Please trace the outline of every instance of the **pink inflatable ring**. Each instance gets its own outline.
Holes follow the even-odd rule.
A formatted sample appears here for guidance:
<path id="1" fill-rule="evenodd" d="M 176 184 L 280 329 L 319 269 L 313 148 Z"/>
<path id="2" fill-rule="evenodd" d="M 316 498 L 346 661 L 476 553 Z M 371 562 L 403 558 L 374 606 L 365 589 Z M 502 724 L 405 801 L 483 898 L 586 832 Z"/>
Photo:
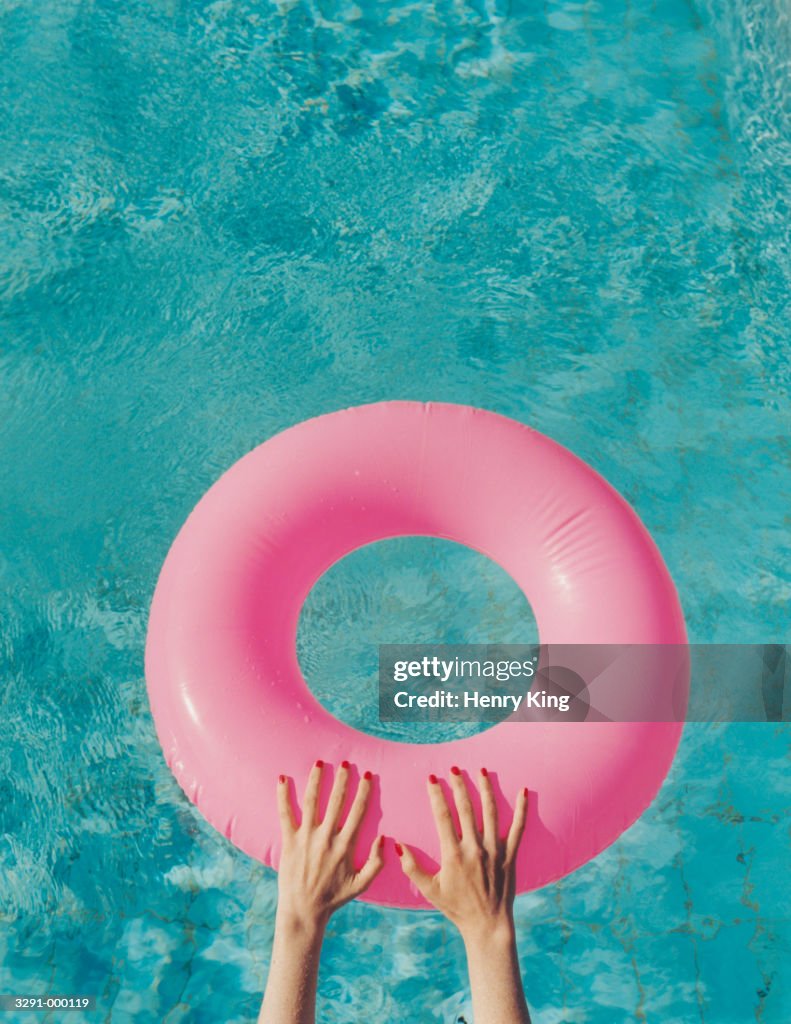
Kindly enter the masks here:
<path id="1" fill-rule="evenodd" d="M 361 545 L 404 534 L 443 537 L 482 552 L 506 570 L 530 599 L 542 643 L 683 644 L 687 640 L 676 592 L 661 556 L 633 510 L 598 474 L 564 448 L 526 426 L 497 414 L 465 406 L 398 401 L 351 408 L 300 423 L 260 445 L 233 465 L 197 504 L 168 552 L 153 598 L 146 649 L 146 673 L 151 707 L 166 760 L 186 794 L 213 825 L 247 854 L 275 867 L 280 853 L 275 783 L 280 772 L 292 776 L 301 790 L 313 761 L 350 761 L 359 774 L 369 768 L 375 775 L 374 799 L 358 844 L 361 857 L 376 833 L 398 838 L 436 863 L 439 848 L 425 788 L 429 772 L 445 777 L 453 764 L 475 776 L 484 765 L 496 781 L 502 816 L 510 818 L 512 802 L 521 786 L 534 793 L 517 869 L 518 892 L 533 889 L 559 878 L 588 861 L 617 838 L 652 801 L 671 763 L 683 727 L 678 723 L 502 723 L 469 738 L 430 745 L 405 744 L 365 735 L 337 720 L 315 700 L 302 678 L 294 647 L 300 609 L 313 584 L 331 565 Z M 387 856 L 385 868 L 362 899 L 399 907 L 426 906 L 404 877 L 395 856 Z"/>

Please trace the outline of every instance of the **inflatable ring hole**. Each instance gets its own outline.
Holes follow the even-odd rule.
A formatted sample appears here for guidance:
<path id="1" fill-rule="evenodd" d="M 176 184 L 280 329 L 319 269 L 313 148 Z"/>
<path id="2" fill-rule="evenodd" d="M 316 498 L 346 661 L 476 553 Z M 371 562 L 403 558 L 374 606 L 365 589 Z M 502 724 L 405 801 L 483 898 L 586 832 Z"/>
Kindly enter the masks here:
<path id="1" fill-rule="evenodd" d="M 309 689 L 326 710 L 349 726 L 371 735 L 411 743 L 435 743 L 468 737 L 491 727 L 493 723 L 412 722 L 380 722 L 378 707 L 378 644 L 383 643 L 536 643 L 539 634 L 528 600 L 514 581 L 497 563 L 461 544 L 437 538 L 408 536 L 379 541 L 359 548 L 331 566 L 314 585 L 301 609 L 297 637 L 297 657 Z"/>

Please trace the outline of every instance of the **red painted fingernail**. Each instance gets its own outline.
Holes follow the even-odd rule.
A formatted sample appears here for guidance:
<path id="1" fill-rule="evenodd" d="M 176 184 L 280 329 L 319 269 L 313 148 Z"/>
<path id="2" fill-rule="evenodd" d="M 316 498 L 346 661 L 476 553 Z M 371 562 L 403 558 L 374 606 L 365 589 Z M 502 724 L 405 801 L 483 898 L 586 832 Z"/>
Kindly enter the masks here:
<path id="1" fill-rule="evenodd" d="M 436 775 L 432 773 L 428 777 L 430 783 L 432 784 L 436 784 L 438 780 L 437 779 Z"/>
<path id="2" fill-rule="evenodd" d="M 399 857 L 402 857 L 404 852 L 403 848 L 401 844 L 396 842 L 394 845 L 396 853 Z"/>
<path id="3" fill-rule="evenodd" d="M 372 773 L 370 770 L 366 770 L 364 773 L 363 777 L 366 781 L 370 781 L 373 778 Z"/>
<path id="4" fill-rule="evenodd" d="M 488 770 L 484 767 L 483 766 L 480 770 L 480 774 L 484 777 L 488 777 Z"/>
<path id="5" fill-rule="evenodd" d="M 529 796 L 529 792 L 527 787 L 526 786 L 523 790 L 523 793 L 524 797 L 528 797 Z"/>
<path id="6" fill-rule="evenodd" d="M 381 849 L 384 843 L 384 836 L 381 834 L 378 838 L 377 845 L 377 849 Z"/>
<path id="7" fill-rule="evenodd" d="M 324 763 L 321 759 L 317 759 L 315 763 L 315 767 L 319 768 L 323 768 L 324 764 Z"/>
<path id="8" fill-rule="evenodd" d="M 462 773 L 460 768 L 456 766 L 452 766 L 451 771 L 452 774 L 458 776 Z"/>
<path id="9" fill-rule="evenodd" d="M 286 775 L 280 774 L 279 777 L 279 781 L 281 784 L 285 783 L 286 779 Z"/>
<path id="10" fill-rule="evenodd" d="M 349 769 L 351 763 L 347 760 L 343 760 L 341 763 L 341 767 L 345 769 Z"/>

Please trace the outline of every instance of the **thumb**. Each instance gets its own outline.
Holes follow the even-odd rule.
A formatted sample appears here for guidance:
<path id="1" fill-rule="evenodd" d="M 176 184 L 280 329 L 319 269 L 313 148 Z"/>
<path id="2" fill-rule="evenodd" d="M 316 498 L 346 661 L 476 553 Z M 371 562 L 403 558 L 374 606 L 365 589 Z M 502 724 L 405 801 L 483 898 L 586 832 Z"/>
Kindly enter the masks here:
<path id="1" fill-rule="evenodd" d="M 367 860 L 355 874 L 352 882 L 351 891 L 352 898 L 355 898 L 368 888 L 375 877 L 381 870 L 384 864 L 383 855 L 384 836 L 377 836 L 373 840 Z"/>
<path id="2" fill-rule="evenodd" d="M 435 878 L 419 866 L 412 851 L 409 847 L 396 843 L 395 848 L 399 858 L 402 870 L 417 889 L 430 903 L 434 902 L 431 896 Z"/>

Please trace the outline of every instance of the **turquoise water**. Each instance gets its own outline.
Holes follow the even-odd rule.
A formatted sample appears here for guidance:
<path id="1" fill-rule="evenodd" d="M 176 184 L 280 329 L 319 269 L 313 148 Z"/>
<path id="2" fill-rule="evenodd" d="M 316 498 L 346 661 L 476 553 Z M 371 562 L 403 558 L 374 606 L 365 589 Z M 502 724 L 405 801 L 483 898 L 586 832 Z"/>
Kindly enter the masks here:
<path id="1" fill-rule="evenodd" d="M 142 666 L 147 610 L 161 561 L 186 514 L 213 480 L 240 455 L 291 422 L 347 405 L 395 397 L 476 403 L 532 424 L 586 458 L 631 500 L 657 540 L 677 583 L 694 642 L 787 642 L 789 595 L 788 329 L 789 22 L 779 2 L 393 3 L 19 2 L 0 4 L 3 142 L 0 146 L 0 616 L 0 992 L 93 992 L 102 1011 L 84 1019 L 120 1022 L 253 1021 L 271 949 L 276 879 L 209 828 L 182 795 L 161 758 L 147 705 Z M 786 727 L 691 725 L 656 803 L 613 847 L 567 880 L 516 901 L 527 998 L 539 1024 L 618 1024 L 623 1021 L 785 1024 L 791 1018 L 788 737 Z M 339 635 L 357 665 L 375 639 L 504 639 L 532 623 L 527 605 L 483 558 L 416 539 L 373 548 L 340 564 L 308 600 L 300 637 L 302 660 L 326 702 L 348 717 L 370 692 L 337 655 Z M 471 1020 L 460 940 L 439 916 L 350 905 L 334 917 L 324 951 L 318 1008 L 324 1022 Z"/>

